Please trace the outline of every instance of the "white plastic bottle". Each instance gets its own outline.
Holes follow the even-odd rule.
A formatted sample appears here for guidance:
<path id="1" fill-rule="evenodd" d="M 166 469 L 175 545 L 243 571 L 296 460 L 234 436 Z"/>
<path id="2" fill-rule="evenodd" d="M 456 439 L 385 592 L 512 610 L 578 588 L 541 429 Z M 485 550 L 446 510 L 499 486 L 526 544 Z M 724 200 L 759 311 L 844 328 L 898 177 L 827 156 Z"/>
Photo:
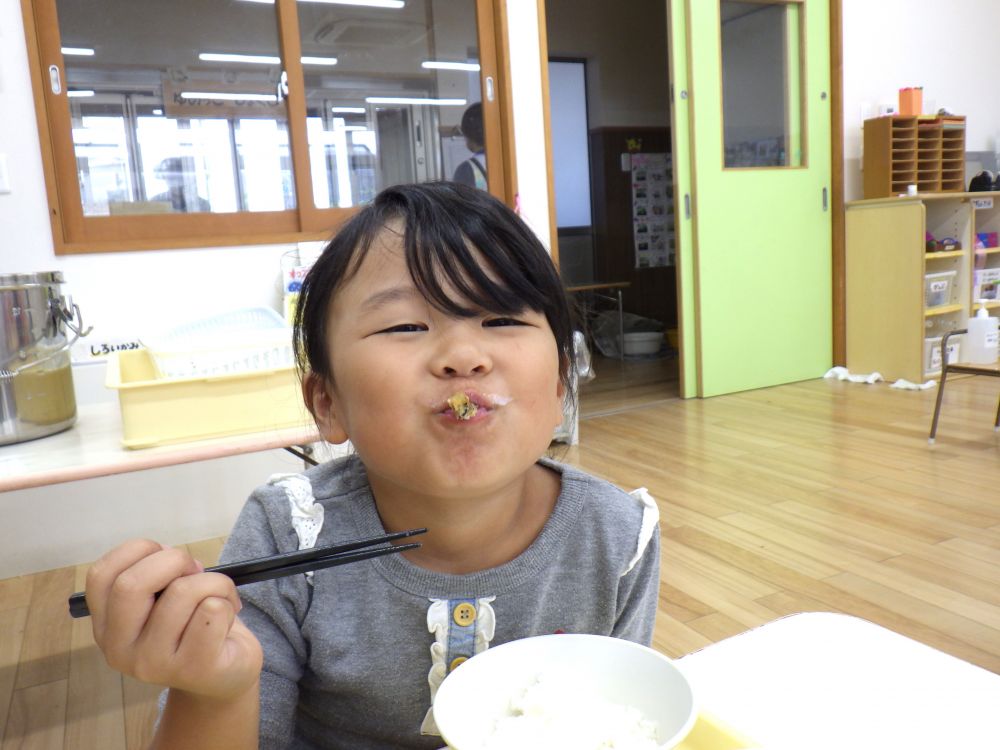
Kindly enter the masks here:
<path id="1" fill-rule="evenodd" d="M 980 307 L 975 316 L 969 318 L 968 329 L 963 345 L 964 360 L 972 364 L 992 364 L 998 361 L 998 342 L 1000 338 L 998 327 L 1000 320 L 990 316 L 985 306 L 985 300 L 979 300 Z"/>

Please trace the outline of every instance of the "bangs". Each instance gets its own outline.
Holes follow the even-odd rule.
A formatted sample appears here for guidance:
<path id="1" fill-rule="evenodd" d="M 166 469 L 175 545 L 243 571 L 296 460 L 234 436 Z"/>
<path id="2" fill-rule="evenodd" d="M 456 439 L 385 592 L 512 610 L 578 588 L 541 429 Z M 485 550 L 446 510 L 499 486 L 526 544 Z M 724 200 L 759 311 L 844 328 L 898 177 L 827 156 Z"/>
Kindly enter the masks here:
<path id="1" fill-rule="evenodd" d="M 548 296 L 543 290 L 545 275 L 540 276 L 536 252 L 526 251 L 537 239 L 519 224 L 497 221 L 498 217 L 483 216 L 483 203 L 464 211 L 451 204 L 433 200 L 431 195 L 396 193 L 390 189 L 376 200 L 372 219 L 362 237 L 351 268 L 353 274 L 377 237 L 388 231 L 398 235 L 398 226 L 402 222 L 402 242 L 408 271 L 417 289 L 427 301 L 440 311 L 458 317 L 472 317 L 484 311 L 499 314 L 513 314 L 528 309 L 539 312 L 545 311 Z"/>

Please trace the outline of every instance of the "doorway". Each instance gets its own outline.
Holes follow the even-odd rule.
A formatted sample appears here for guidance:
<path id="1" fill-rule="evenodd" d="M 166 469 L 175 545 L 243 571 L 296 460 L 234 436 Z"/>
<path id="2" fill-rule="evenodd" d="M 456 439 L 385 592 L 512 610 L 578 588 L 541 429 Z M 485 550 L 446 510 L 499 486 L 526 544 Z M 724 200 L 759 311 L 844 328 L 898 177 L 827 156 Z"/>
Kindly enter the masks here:
<path id="1" fill-rule="evenodd" d="M 645 405 L 678 397 L 677 307 L 673 228 L 673 205 L 666 11 L 664 0 L 634 0 L 627 12 L 601 0 L 545 0 L 550 108 L 558 251 L 564 284 L 572 291 L 586 329 L 596 377 L 580 386 L 581 418 Z M 646 335 L 627 337 L 627 349 L 622 357 L 617 303 L 620 291 L 626 332 Z M 637 188 L 632 177 L 640 176 L 651 183 L 653 174 L 659 179 L 655 186 Z M 632 160 L 655 162 L 655 169 L 633 171 Z"/>
<path id="2" fill-rule="evenodd" d="M 833 362 L 833 334 L 838 318 L 841 247 L 832 244 L 841 219 L 839 84 L 838 78 L 839 0 L 675 0 L 635 3 L 625 15 L 599 2 L 545 1 L 549 55 L 586 58 L 593 221 L 589 234 L 593 282 L 629 281 L 624 297 L 626 313 L 659 321 L 678 330 L 671 395 L 703 397 L 820 377 Z M 636 160 L 648 153 L 670 160 L 673 180 L 669 261 L 661 268 L 642 259 L 648 225 L 637 213 L 648 206 Z M 559 252 L 573 259 L 574 245 L 559 232 Z M 630 363 L 617 362 L 617 372 L 624 375 Z M 587 389 L 582 389 L 581 402 L 586 411 Z"/>

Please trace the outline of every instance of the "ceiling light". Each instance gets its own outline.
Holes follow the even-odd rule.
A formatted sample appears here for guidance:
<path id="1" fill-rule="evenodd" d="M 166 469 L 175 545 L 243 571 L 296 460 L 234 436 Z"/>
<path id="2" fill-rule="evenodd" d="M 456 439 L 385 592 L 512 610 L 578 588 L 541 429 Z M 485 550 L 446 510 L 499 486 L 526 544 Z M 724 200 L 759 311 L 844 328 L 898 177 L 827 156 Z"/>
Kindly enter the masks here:
<path id="1" fill-rule="evenodd" d="M 155 115 L 159 116 L 163 114 L 163 110 L 158 108 L 156 108 L 152 110 L 152 114 Z"/>
<path id="2" fill-rule="evenodd" d="M 67 90 L 67 96 L 71 98 L 80 98 L 91 97 L 95 96 L 95 90 Z"/>
<path id="3" fill-rule="evenodd" d="M 275 56 L 220 53 L 203 52 L 199 54 L 199 59 L 205 61 L 268 64 L 280 64 L 281 60 L 280 57 Z"/>
<path id="4" fill-rule="evenodd" d="M 302 64 L 307 65 L 326 65 L 330 66 L 338 64 L 338 58 L 334 57 L 326 57 L 302 56 L 300 59 Z"/>
<path id="5" fill-rule="evenodd" d="M 297 0 L 300 2 L 308 2 L 328 4 L 348 5 L 383 8 L 399 9 L 405 6 L 404 0 Z M 274 0 L 243 0 L 246 2 L 252 2 L 264 4 L 273 4 Z"/>
<path id="6" fill-rule="evenodd" d="M 246 101 L 277 102 L 277 95 L 271 94 L 237 93 L 235 92 L 181 92 L 180 96 L 184 99 L 198 99 L 221 100 Z"/>
<path id="7" fill-rule="evenodd" d="M 364 107 L 335 106 L 330 109 L 334 113 L 361 114 L 366 113 L 367 109 Z"/>
<path id="8" fill-rule="evenodd" d="M 326 4 L 349 5 L 370 7 L 398 9 L 404 7 L 405 3 L 401 0 L 299 0 L 299 2 L 309 2 Z"/>
<path id="9" fill-rule="evenodd" d="M 439 69 L 452 70 L 475 71 L 479 71 L 481 66 L 477 63 L 447 62 L 442 61 L 424 61 L 421 66 L 426 69 Z"/>
<path id="10" fill-rule="evenodd" d="M 93 56 L 95 52 L 94 48 L 72 47 L 62 47 L 61 51 L 63 55 L 88 56 Z"/>
<path id="11" fill-rule="evenodd" d="M 443 99 L 429 98 L 407 97 L 366 97 L 366 102 L 373 104 L 411 104 L 422 105 L 420 104 L 443 106 L 460 106 L 466 104 L 467 99 Z"/>
<path id="12" fill-rule="evenodd" d="M 276 65 L 281 64 L 281 59 L 277 56 L 203 52 L 199 54 L 199 59 L 203 61 L 224 62 Z M 336 65 L 339 60 L 335 57 L 322 57 L 304 56 L 300 58 L 303 64 L 316 65 Z"/>

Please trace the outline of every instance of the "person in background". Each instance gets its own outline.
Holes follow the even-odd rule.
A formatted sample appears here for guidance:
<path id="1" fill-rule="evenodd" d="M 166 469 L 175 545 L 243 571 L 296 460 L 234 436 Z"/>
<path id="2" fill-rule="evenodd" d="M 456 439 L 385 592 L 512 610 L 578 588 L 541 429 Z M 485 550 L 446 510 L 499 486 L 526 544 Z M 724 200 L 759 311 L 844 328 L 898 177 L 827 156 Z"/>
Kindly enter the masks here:
<path id="1" fill-rule="evenodd" d="M 245 560 L 419 527 L 427 528 L 420 549 L 240 587 L 220 573 L 207 573 L 186 551 L 145 540 L 126 541 L 89 568 L 86 594 L 97 642 L 111 666 L 144 681 L 169 687 L 153 747 L 230 749 L 436 750 L 443 745 L 431 707 L 438 686 L 456 665 L 493 645 L 554 632 L 598 634 L 651 644 L 659 591 L 658 505 L 644 490 L 631 493 L 546 456 L 572 382 L 573 326 L 562 284 L 548 253 L 525 223 L 493 195 L 452 181 L 388 187 L 336 234 L 304 279 L 293 330 L 304 399 L 325 441 L 352 444 L 355 453 L 296 474 L 278 474 L 251 495 L 226 542 L 221 562 Z"/>
<path id="2" fill-rule="evenodd" d="M 483 121 L 482 106 L 480 102 L 476 102 L 467 108 L 460 123 L 460 132 L 465 137 L 467 149 L 472 152 L 472 156 L 461 163 L 456 169 L 453 177 L 454 181 L 483 190 L 488 190 L 486 166 L 484 129 Z"/>
<path id="3" fill-rule="evenodd" d="M 173 211 L 178 212 L 207 212 L 211 211 L 210 203 L 202 197 L 198 196 L 192 180 L 189 186 L 187 176 L 192 170 L 185 170 L 184 159 L 180 157 L 170 157 L 161 161 L 154 171 L 155 176 L 167 182 L 167 190 L 152 197 L 150 201 L 170 203 Z"/>

